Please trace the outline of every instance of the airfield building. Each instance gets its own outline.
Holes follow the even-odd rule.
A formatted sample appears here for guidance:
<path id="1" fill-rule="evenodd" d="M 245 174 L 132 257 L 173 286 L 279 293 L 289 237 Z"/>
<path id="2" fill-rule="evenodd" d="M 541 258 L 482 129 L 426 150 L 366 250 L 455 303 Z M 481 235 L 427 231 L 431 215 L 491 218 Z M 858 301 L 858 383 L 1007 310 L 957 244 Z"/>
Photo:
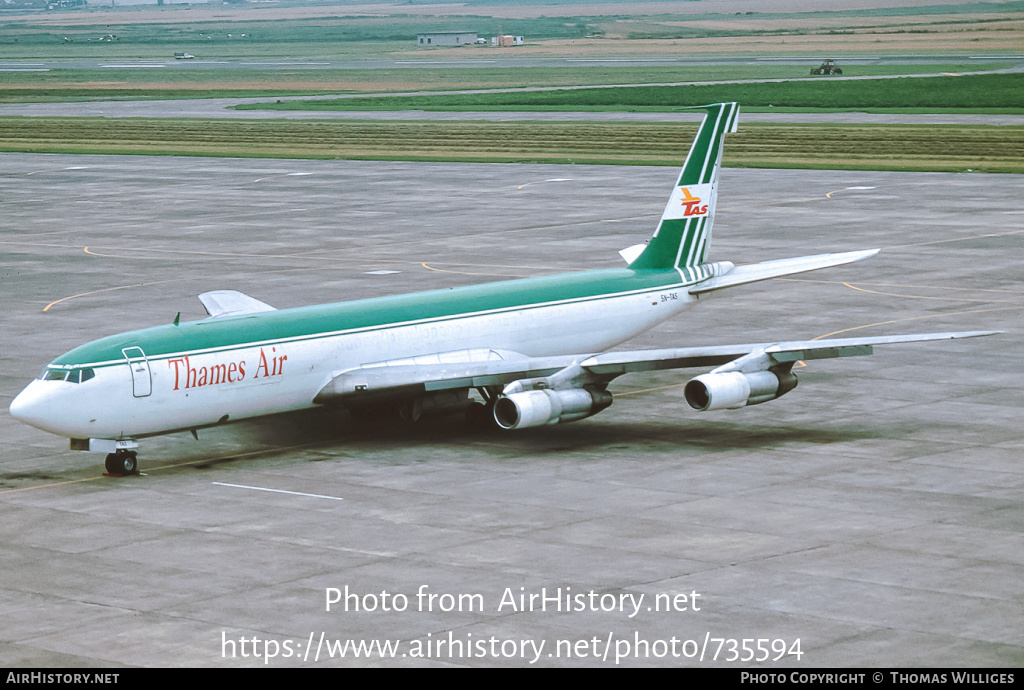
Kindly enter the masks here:
<path id="1" fill-rule="evenodd" d="M 421 33 L 417 35 L 418 45 L 422 47 L 471 45 L 476 43 L 478 36 L 476 32 L 463 32 L 439 32 Z"/>
<path id="2" fill-rule="evenodd" d="M 492 44 L 501 47 L 507 47 L 524 45 L 524 36 L 503 35 L 492 37 Z"/>

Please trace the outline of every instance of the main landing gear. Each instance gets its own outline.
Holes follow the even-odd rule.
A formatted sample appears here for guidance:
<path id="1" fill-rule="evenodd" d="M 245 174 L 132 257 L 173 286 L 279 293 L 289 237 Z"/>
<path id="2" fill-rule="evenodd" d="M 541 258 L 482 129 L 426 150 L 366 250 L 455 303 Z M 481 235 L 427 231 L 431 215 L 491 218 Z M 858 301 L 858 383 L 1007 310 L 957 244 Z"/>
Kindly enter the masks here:
<path id="1" fill-rule="evenodd" d="M 107 473 L 114 476 L 125 476 L 139 473 L 138 472 L 137 452 L 133 451 L 123 450 L 120 449 L 112 453 L 110 453 L 106 456 L 105 467 Z"/>
<path id="2" fill-rule="evenodd" d="M 497 431 L 501 429 L 494 418 L 494 406 L 500 394 L 500 388 L 495 386 L 480 387 L 476 389 L 485 402 L 474 401 L 465 411 L 465 419 L 470 429 L 481 432 Z"/>

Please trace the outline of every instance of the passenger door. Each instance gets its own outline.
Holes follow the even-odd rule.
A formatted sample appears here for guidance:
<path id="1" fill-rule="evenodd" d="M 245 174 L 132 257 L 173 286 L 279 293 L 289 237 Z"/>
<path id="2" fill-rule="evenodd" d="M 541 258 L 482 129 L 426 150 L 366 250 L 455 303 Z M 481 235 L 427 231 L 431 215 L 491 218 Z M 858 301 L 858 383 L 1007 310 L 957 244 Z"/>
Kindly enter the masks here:
<path id="1" fill-rule="evenodd" d="M 140 347 L 129 347 L 122 350 L 131 371 L 133 386 L 133 393 L 134 397 L 145 397 L 150 395 L 152 391 L 152 383 L 150 367 L 144 352 Z"/>

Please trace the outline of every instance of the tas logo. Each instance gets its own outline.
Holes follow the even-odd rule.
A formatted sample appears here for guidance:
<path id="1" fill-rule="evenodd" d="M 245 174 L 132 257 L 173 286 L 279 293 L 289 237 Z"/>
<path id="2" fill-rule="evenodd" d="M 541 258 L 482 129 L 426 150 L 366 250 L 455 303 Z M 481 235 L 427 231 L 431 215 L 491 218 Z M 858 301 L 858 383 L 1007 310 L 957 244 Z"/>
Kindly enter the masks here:
<path id="1" fill-rule="evenodd" d="M 714 188 L 712 184 L 693 184 L 675 187 L 663 215 L 663 219 L 688 219 L 708 216 L 714 196 Z"/>
<path id="2" fill-rule="evenodd" d="M 701 216 L 706 214 L 708 210 L 708 204 L 701 205 L 702 199 L 698 196 L 693 196 L 688 187 L 680 187 L 681 193 L 680 202 L 684 208 L 683 217 Z"/>

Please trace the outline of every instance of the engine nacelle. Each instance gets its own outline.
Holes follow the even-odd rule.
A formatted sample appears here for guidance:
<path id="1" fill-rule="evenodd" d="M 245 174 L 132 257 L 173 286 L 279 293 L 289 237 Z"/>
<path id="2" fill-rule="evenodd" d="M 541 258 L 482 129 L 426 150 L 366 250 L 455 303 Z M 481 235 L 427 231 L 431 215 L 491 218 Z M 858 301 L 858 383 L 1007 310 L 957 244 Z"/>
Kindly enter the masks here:
<path id="1" fill-rule="evenodd" d="M 612 402 L 612 395 L 604 391 L 590 391 L 579 387 L 561 390 L 543 389 L 511 393 L 498 399 L 494 407 L 494 418 L 500 427 L 506 429 L 526 428 L 574 421 L 588 417 L 610 406 Z"/>
<path id="2" fill-rule="evenodd" d="M 701 411 L 721 409 L 734 409 L 766 402 L 777 398 L 795 388 L 797 384 L 797 377 L 790 372 L 777 373 L 769 371 L 746 373 L 734 372 L 711 373 L 699 376 L 688 382 L 684 389 L 684 396 L 691 407 Z"/>

